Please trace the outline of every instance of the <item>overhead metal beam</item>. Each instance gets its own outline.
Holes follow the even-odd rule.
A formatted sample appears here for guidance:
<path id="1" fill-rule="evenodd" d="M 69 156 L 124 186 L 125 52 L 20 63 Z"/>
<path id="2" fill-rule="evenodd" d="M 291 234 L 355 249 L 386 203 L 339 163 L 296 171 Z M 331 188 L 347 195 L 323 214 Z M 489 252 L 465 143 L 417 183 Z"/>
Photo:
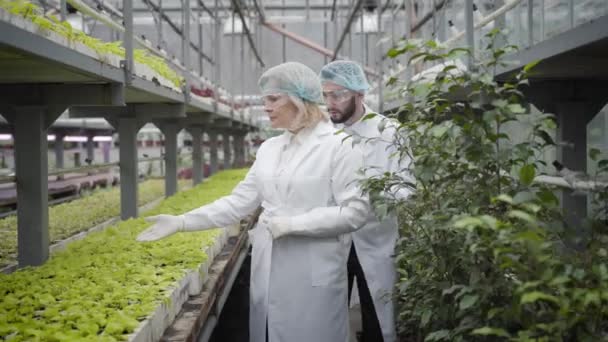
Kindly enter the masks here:
<path id="1" fill-rule="evenodd" d="M 263 25 L 271 30 L 276 32 L 300 44 L 324 55 L 330 57 L 334 57 L 334 52 L 329 49 L 322 46 L 310 40 L 300 36 L 290 31 L 284 29 L 272 23 L 264 23 Z M 378 72 L 371 68 L 366 66 L 362 67 L 366 73 L 373 76 L 378 76 Z M 343 56 L 339 56 L 337 57 L 343 58 Z"/>
<path id="2" fill-rule="evenodd" d="M 166 13 L 167 9 L 163 8 L 161 13 L 160 7 L 153 3 L 149 0 L 141 0 L 147 4 L 155 11 L 160 13 L 161 19 L 165 20 L 174 31 L 176 33 L 181 36 L 183 36 L 183 32 L 169 17 Z M 197 45 L 190 41 L 190 47 L 205 58 L 209 63 L 213 65 L 214 61 L 202 51 L 201 51 Z M 181 7 L 176 9 L 181 12 L 182 8 Z M 135 8 L 132 12 L 136 12 Z"/>
<path id="3" fill-rule="evenodd" d="M 70 118 L 83 118 L 116 117 L 124 116 L 135 117 L 139 119 L 172 118 L 186 118 L 185 106 L 181 104 L 153 103 L 144 103 L 142 104 L 129 104 L 125 106 L 71 106 L 69 109 L 69 114 Z"/>
<path id="4" fill-rule="evenodd" d="M 382 8 L 380 12 L 380 15 L 382 15 L 389 7 L 392 3 L 392 1 L 391 0 L 387 0 L 387 1 L 383 7 Z"/>
<path id="5" fill-rule="evenodd" d="M 212 114 L 206 113 L 187 113 L 187 117 L 184 122 L 185 126 L 204 125 L 208 125 L 213 124 L 214 120 L 214 118 Z"/>
<path id="6" fill-rule="evenodd" d="M 363 0 L 357 0 L 355 6 L 350 14 L 344 29 L 341 35 L 337 45 L 332 55 L 332 61 L 336 60 L 336 59 L 341 48 L 347 35 L 350 31 L 351 25 L 360 9 L 363 2 Z"/>
<path id="7" fill-rule="evenodd" d="M 243 30 L 244 30 L 251 48 L 254 53 L 255 56 L 259 63 L 262 67 L 266 67 L 258 52 L 253 41 L 251 34 L 244 19 L 244 16 L 240 7 L 237 0 L 231 0 L 231 2 L 241 21 Z"/>
<path id="8" fill-rule="evenodd" d="M 412 26 L 411 31 L 411 32 L 415 32 L 423 26 L 426 22 L 432 18 L 435 12 L 440 10 L 446 3 L 446 0 L 442 0 L 442 1 L 436 4 L 435 8 L 426 13 L 417 23 Z"/>
<path id="9" fill-rule="evenodd" d="M 259 15 L 259 20 L 260 18 L 261 23 L 265 23 L 266 21 L 265 9 L 263 4 L 262 0 L 253 0 L 254 4 L 255 7 Z"/>
<path id="10" fill-rule="evenodd" d="M 293 10 L 298 10 L 305 11 L 307 6 L 301 5 L 265 5 L 262 9 L 269 11 L 277 11 L 284 10 L 288 11 Z M 312 11 L 325 11 L 332 10 L 332 5 L 311 5 L 307 8 Z M 181 7 L 163 7 L 163 12 L 181 12 Z M 336 10 L 348 10 L 352 8 L 352 6 L 342 5 L 336 5 Z M 228 11 L 232 10 L 232 6 L 218 6 L 217 9 L 221 11 Z M 134 12 L 149 12 L 146 8 L 142 7 L 138 7 L 133 9 Z M 389 6 L 390 9 L 403 8 L 403 5 L 394 5 Z M 207 7 L 211 12 L 215 11 L 216 7 Z M 193 9 L 194 11 L 198 11 L 203 9 Z"/>
<path id="11" fill-rule="evenodd" d="M 210 17 L 216 21 L 218 21 L 218 19 L 210 9 L 206 6 L 202 0 L 197 0 L 198 3 L 202 10 L 209 14 Z M 191 10 L 195 10 L 194 8 Z"/>
<path id="12" fill-rule="evenodd" d="M 333 21 L 335 20 L 335 16 L 336 10 L 337 0 L 333 0 L 331 8 L 331 21 Z"/>
<path id="13" fill-rule="evenodd" d="M 26 106 L 49 105 L 84 105 L 116 105 L 120 106 L 125 104 L 124 93 L 124 85 L 117 83 L 109 84 L 4 84 L 0 85 L 0 103 L 6 105 L 19 105 Z"/>

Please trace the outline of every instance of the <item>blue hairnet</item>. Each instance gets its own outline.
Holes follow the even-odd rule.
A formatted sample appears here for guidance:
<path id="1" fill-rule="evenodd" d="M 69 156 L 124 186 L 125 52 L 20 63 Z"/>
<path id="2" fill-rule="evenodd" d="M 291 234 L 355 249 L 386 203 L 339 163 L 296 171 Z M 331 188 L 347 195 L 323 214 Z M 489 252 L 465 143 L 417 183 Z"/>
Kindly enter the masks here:
<path id="1" fill-rule="evenodd" d="M 358 92 L 364 93 L 370 88 L 363 70 L 359 64 L 353 61 L 337 60 L 326 65 L 321 69 L 320 76 L 321 82 L 329 81 L 350 90 Z"/>
<path id="2" fill-rule="evenodd" d="M 267 70 L 260 78 L 258 82 L 262 95 L 266 95 L 280 93 L 285 93 L 292 96 L 315 103 L 322 103 L 321 92 L 321 86 L 320 81 L 316 73 L 311 69 L 303 64 L 295 62 L 288 62 L 273 67 Z"/>

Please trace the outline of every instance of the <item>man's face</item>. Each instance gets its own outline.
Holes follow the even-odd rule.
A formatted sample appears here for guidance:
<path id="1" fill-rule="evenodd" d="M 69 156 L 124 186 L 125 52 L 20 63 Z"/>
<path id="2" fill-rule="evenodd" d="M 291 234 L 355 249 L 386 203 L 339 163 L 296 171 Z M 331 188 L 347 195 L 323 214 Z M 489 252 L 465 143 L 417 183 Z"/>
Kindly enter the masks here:
<path id="1" fill-rule="evenodd" d="M 357 98 L 356 93 L 332 82 L 323 82 L 322 89 L 323 87 L 323 97 L 329 113 L 331 121 L 338 124 L 347 122 L 355 113 L 357 106 Z"/>

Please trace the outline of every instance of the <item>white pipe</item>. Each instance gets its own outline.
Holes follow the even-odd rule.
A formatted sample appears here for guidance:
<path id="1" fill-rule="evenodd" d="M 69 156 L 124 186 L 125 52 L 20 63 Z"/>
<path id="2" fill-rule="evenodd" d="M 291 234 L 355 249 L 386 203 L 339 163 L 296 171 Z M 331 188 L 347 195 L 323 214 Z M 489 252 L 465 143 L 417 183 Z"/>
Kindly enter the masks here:
<path id="1" fill-rule="evenodd" d="M 505 13 L 513 8 L 523 0 L 514 0 L 510 2 L 505 4 L 496 10 L 480 20 L 474 27 L 475 30 L 479 29 L 493 21 L 499 16 Z M 464 36 L 466 32 L 464 31 L 460 31 L 452 37 L 441 44 L 447 46 L 453 43 Z M 403 73 L 407 68 L 406 64 L 400 68 L 393 74 L 389 77 L 395 77 Z M 370 94 L 377 88 L 378 84 L 376 82 L 369 91 Z"/>
<path id="2" fill-rule="evenodd" d="M 501 7 L 487 16 L 481 19 L 478 23 L 474 25 L 474 29 L 476 30 L 481 28 L 489 23 L 493 21 L 499 16 L 505 13 L 519 4 L 523 0 L 514 0 L 505 4 Z M 449 45 L 461 38 L 465 35 L 465 31 L 462 31 L 457 34 L 441 44 Z"/>
<path id="3" fill-rule="evenodd" d="M 567 181 L 563 177 L 555 176 L 540 175 L 540 176 L 535 177 L 534 182 L 539 183 L 558 186 L 575 190 L 580 190 L 595 191 L 604 189 L 608 188 L 608 182 L 597 181 L 589 181 L 575 180 L 571 183 Z"/>

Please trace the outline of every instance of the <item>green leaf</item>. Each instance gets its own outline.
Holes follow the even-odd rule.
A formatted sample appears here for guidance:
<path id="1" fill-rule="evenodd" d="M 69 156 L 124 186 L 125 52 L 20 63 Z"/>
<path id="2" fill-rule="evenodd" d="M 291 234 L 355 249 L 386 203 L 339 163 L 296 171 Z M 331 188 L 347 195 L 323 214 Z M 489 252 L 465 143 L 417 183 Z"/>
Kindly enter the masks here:
<path id="1" fill-rule="evenodd" d="M 403 53 L 401 49 L 392 48 L 387 52 L 387 56 L 391 58 L 394 58 L 402 54 Z"/>
<path id="2" fill-rule="evenodd" d="M 545 301 L 556 303 L 560 303 L 557 297 L 538 291 L 531 291 L 533 292 L 526 293 L 521 297 L 520 304 L 534 303 L 535 302 L 540 300 Z"/>
<path id="3" fill-rule="evenodd" d="M 537 133 L 539 137 L 545 141 L 545 145 L 555 145 L 555 142 L 549 133 L 541 129 L 535 132 Z"/>
<path id="4" fill-rule="evenodd" d="M 476 227 L 481 226 L 483 225 L 483 221 L 476 217 L 464 217 L 455 221 L 454 226 L 457 228 Z"/>
<path id="5" fill-rule="evenodd" d="M 486 225 L 487 226 L 493 229 L 497 229 L 498 225 L 498 221 L 496 218 L 489 215 L 483 215 L 479 217 Z"/>
<path id="6" fill-rule="evenodd" d="M 377 114 L 375 113 L 367 113 L 362 119 L 361 121 L 366 121 L 371 119 L 377 116 Z"/>
<path id="7" fill-rule="evenodd" d="M 589 151 L 589 156 L 592 160 L 596 161 L 599 156 L 601 155 L 601 151 L 600 150 L 595 148 L 591 148 Z"/>
<path id="8" fill-rule="evenodd" d="M 381 119 L 377 126 L 378 130 L 378 131 L 382 133 L 385 129 L 386 125 L 387 124 L 386 119 Z"/>
<path id="9" fill-rule="evenodd" d="M 491 104 L 495 107 L 500 108 L 506 108 L 509 104 L 507 100 L 503 99 L 495 99 L 497 100 L 493 100 Z"/>
<path id="10" fill-rule="evenodd" d="M 425 310 L 422 315 L 421 320 L 421 326 L 424 327 L 429 323 L 430 319 L 432 316 L 432 311 L 429 309 L 425 309 Z"/>
<path id="11" fill-rule="evenodd" d="M 542 241 L 542 237 L 536 232 L 532 230 L 527 230 L 516 234 L 516 237 L 527 241 Z"/>
<path id="12" fill-rule="evenodd" d="M 479 328 L 472 331 L 471 334 L 475 335 L 492 336 L 498 336 L 508 338 L 510 338 L 510 335 L 503 329 L 486 326 L 486 327 Z"/>
<path id="13" fill-rule="evenodd" d="M 520 169 L 519 176 L 521 183 L 527 186 L 529 186 L 533 181 L 535 177 L 535 169 L 534 165 L 530 164 L 524 166 Z"/>
<path id="14" fill-rule="evenodd" d="M 451 295 L 454 291 L 462 289 L 465 286 L 461 285 L 454 285 L 449 288 L 442 291 L 442 295 Z"/>
<path id="15" fill-rule="evenodd" d="M 529 214 L 523 211 L 519 210 L 513 210 L 508 213 L 508 216 L 513 218 L 517 218 L 532 224 L 536 223 L 536 220 Z"/>
<path id="16" fill-rule="evenodd" d="M 426 336 L 424 340 L 425 342 L 428 341 L 438 341 L 446 339 L 450 336 L 450 331 L 448 330 L 441 330 L 430 333 Z"/>
<path id="17" fill-rule="evenodd" d="M 536 194 L 537 198 L 547 205 L 554 206 L 558 205 L 559 204 L 559 200 L 555 194 L 551 191 L 547 189 L 543 189 Z"/>
<path id="18" fill-rule="evenodd" d="M 387 81 L 385 85 L 388 86 L 390 86 L 394 84 L 398 81 L 398 78 L 396 77 L 390 77 L 388 81 Z"/>
<path id="19" fill-rule="evenodd" d="M 516 114 L 521 114 L 526 112 L 525 108 L 523 107 L 519 104 L 509 104 L 507 107 L 510 112 Z"/>
<path id="20" fill-rule="evenodd" d="M 495 201 L 498 201 L 503 202 L 509 204 L 513 204 L 513 198 L 505 194 L 501 194 L 495 198 Z"/>
<path id="21" fill-rule="evenodd" d="M 537 64 L 541 62 L 541 60 L 535 60 L 537 61 L 533 61 L 525 65 L 523 69 L 524 73 L 527 73 L 534 68 Z"/>
<path id="22" fill-rule="evenodd" d="M 593 305 L 599 306 L 601 305 L 601 301 L 599 292 L 597 291 L 589 290 L 585 295 L 584 304 L 585 306 L 589 306 L 591 304 L 595 304 Z"/>
<path id="23" fill-rule="evenodd" d="M 444 125 L 439 125 L 441 126 L 436 126 L 431 129 L 431 132 L 434 137 L 438 138 L 442 137 L 448 130 L 450 128 Z"/>
<path id="24" fill-rule="evenodd" d="M 461 310 L 465 310 L 471 307 L 476 303 L 478 299 L 478 295 L 467 295 L 463 296 L 459 303 L 459 307 Z"/>

